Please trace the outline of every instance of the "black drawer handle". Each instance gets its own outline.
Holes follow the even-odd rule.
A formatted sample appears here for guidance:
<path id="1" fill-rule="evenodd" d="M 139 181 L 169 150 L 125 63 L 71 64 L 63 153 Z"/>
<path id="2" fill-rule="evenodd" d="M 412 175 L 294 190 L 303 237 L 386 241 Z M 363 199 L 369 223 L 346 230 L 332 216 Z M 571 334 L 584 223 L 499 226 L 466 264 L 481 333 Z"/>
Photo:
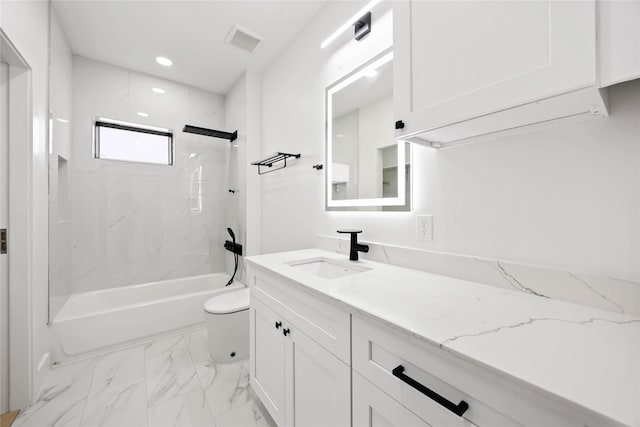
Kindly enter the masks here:
<path id="1" fill-rule="evenodd" d="M 449 410 L 459 416 L 463 415 L 469 407 L 468 403 L 462 400 L 457 405 L 430 389 L 403 373 L 405 368 L 401 365 L 399 365 L 391 371 L 393 375 L 412 387 Z"/>
<path id="2" fill-rule="evenodd" d="M 290 333 L 290 329 L 289 328 L 285 328 L 284 330 L 283 328 L 283 335 L 286 336 Z"/>
<path id="3" fill-rule="evenodd" d="M 276 321 L 275 324 L 275 328 L 278 329 L 282 326 L 282 322 L 278 321 Z"/>

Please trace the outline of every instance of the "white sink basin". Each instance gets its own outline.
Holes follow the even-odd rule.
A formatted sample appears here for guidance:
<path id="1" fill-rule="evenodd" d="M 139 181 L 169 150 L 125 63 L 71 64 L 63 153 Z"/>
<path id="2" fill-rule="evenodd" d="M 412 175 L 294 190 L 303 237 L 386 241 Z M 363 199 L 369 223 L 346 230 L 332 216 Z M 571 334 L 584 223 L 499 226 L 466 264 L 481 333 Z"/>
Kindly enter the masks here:
<path id="1" fill-rule="evenodd" d="M 289 265 L 304 271 L 326 279 L 335 279 L 371 270 L 370 268 L 357 265 L 353 262 L 349 261 L 343 261 L 320 257 L 293 261 L 286 263 Z"/>

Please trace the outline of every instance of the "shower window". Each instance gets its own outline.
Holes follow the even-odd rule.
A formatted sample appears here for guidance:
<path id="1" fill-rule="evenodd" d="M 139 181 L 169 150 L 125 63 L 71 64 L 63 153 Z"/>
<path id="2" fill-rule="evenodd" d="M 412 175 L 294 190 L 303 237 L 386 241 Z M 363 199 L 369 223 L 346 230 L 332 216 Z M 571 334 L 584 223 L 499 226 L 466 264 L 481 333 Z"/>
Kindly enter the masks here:
<path id="1" fill-rule="evenodd" d="M 101 159 L 167 165 L 173 165 L 173 133 L 166 129 L 100 118 L 95 122 L 94 145 L 94 158 Z"/>

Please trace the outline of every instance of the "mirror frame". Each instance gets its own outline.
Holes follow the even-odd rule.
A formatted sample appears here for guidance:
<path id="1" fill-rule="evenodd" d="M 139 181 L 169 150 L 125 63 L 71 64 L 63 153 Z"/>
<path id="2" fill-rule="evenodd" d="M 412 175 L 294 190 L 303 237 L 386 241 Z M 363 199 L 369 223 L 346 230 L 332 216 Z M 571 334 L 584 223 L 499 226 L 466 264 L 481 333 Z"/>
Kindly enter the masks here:
<path id="1" fill-rule="evenodd" d="M 393 60 L 393 48 L 389 48 L 374 57 L 366 63 L 353 70 L 326 88 L 325 99 L 326 106 L 325 115 L 325 162 L 326 166 L 325 181 L 325 209 L 352 207 L 369 207 L 402 206 L 406 204 L 405 195 L 406 188 L 405 183 L 405 169 L 406 147 L 410 147 L 409 141 L 401 139 L 396 139 L 398 165 L 397 170 L 398 193 L 397 197 L 332 200 L 332 180 L 333 166 L 332 157 L 333 105 L 332 96 L 339 91 L 364 76 L 369 70 L 373 70 Z M 412 210 L 409 205 L 407 211 Z"/>

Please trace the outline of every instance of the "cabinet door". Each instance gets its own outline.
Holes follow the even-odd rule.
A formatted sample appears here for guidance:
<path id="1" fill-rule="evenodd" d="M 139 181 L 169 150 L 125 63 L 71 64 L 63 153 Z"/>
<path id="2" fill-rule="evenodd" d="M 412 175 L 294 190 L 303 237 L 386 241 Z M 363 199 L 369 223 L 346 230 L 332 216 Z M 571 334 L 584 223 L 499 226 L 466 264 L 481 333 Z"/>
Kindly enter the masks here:
<path id="1" fill-rule="evenodd" d="M 332 426 L 336 427 L 347 426 L 351 424 L 350 403 L 351 390 L 350 383 L 350 367 L 300 331 L 292 328 L 286 348 L 287 353 L 286 390 L 287 395 L 286 404 L 287 410 L 286 425 L 300 427 L 316 426 L 321 427 Z"/>
<path id="2" fill-rule="evenodd" d="M 430 424 L 420 418 L 389 396 L 376 387 L 355 371 L 353 371 L 353 427 L 398 427 L 402 426 L 411 427 L 430 426 Z"/>
<path id="3" fill-rule="evenodd" d="M 405 134 L 438 128 L 596 84 L 596 14 L 595 0 L 570 1 L 441 1 L 406 0 L 394 2 L 394 91 L 396 120 L 404 120 L 405 128 L 399 132 Z"/>
<path id="4" fill-rule="evenodd" d="M 282 322 L 274 312 L 266 306 L 258 299 L 252 296 L 250 314 L 251 324 L 250 331 L 251 385 L 275 422 L 280 426 L 284 426 L 285 402 L 285 344 L 282 332 L 283 326 L 276 327 L 276 322 Z"/>
<path id="5" fill-rule="evenodd" d="M 599 43 L 600 85 L 603 87 L 633 79 L 640 78 L 640 1 L 602 1 L 598 4 L 599 22 Z"/>

